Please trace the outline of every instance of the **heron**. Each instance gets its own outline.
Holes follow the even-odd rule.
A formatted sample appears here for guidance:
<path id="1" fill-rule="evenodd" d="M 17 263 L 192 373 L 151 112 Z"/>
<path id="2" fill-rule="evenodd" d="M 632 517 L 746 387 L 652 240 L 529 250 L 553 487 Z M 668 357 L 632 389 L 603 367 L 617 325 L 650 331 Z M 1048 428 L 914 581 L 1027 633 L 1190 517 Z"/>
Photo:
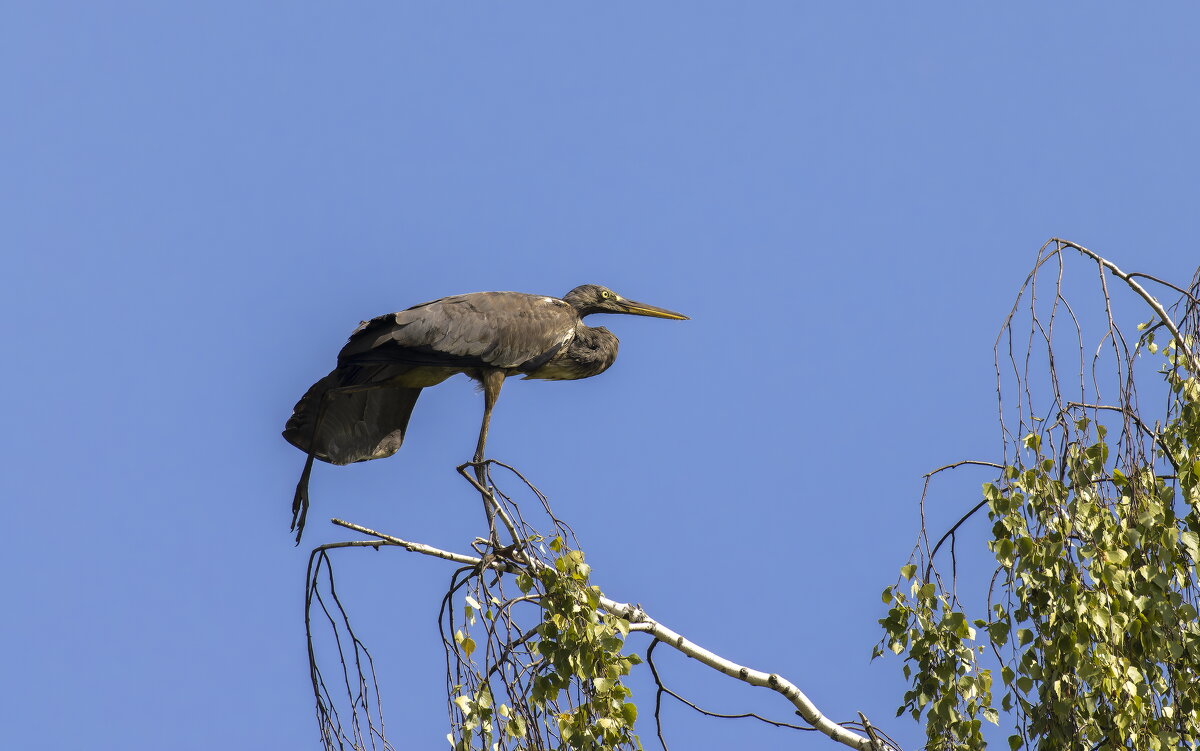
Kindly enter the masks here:
<path id="1" fill-rule="evenodd" d="M 484 398 L 484 411 L 473 460 L 481 485 L 485 446 L 492 413 L 505 378 L 521 374 L 525 379 L 576 380 L 601 374 L 615 362 L 619 340 L 607 328 L 584 325 L 585 316 L 602 313 L 636 315 L 687 321 L 686 315 L 627 299 L 603 286 L 585 283 L 560 298 L 508 291 L 479 292 L 445 297 L 361 322 L 338 355 L 337 367 L 310 387 L 296 405 L 282 433 L 286 440 L 308 455 L 294 498 L 292 528 L 299 544 L 309 504 L 308 483 L 314 458 L 337 466 L 392 456 L 402 445 L 412 411 L 422 390 L 462 372 L 480 384 Z"/>

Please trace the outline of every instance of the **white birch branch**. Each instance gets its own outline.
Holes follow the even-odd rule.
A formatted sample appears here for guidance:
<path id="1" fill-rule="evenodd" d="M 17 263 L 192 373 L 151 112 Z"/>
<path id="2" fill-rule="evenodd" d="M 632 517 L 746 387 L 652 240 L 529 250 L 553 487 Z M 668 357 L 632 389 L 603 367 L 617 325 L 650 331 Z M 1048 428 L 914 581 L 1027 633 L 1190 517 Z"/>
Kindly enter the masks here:
<path id="1" fill-rule="evenodd" d="M 814 703 L 795 685 L 778 674 L 756 670 L 740 665 L 694 643 L 652 618 L 638 606 L 618 602 L 602 596 L 600 601 L 605 610 L 630 622 L 632 627 L 651 634 L 661 642 L 696 660 L 729 676 L 755 686 L 767 687 L 783 695 L 797 710 L 801 717 L 819 731 L 833 739 L 853 748 L 867 750 L 873 746 L 870 740 L 835 723 L 821 713 Z"/>
<path id="2" fill-rule="evenodd" d="M 794 684 L 776 673 L 769 673 L 740 665 L 694 643 L 651 617 L 640 606 L 619 602 L 602 596 L 600 602 L 606 611 L 630 622 L 631 630 L 648 633 L 668 646 L 726 675 L 751 685 L 769 688 L 780 694 L 794 706 L 800 716 L 812 726 L 832 739 L 852 748 L 868 751 L 876 747 L 872 740 L 837 724 L 824 715 L 808 697 Z M 331 519 L 334 524 L 377 538 L 383 544 L 401 547 L 409 551 L 467 565 L 488 567 L 500 572 L 511 573 L 518 571 L 516 566 L 501 560 L 486 561 L 480 557 L 447 551 L 420 543 L 405 540 L 338 519 Z"/>

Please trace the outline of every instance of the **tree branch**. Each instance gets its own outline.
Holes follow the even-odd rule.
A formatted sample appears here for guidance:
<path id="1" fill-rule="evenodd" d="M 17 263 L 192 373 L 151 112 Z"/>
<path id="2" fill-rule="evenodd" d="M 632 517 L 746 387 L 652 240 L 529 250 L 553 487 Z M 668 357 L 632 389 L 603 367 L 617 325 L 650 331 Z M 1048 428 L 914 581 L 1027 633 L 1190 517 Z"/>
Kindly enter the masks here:
<path id="1" fill-rule="evenodd" d="M 817 730 L 847 746 L 865 751 L 872 748 L 870 739 L 848 730 L 823 715 L 812 701 L 795 685 L 776 673 L 769 673 L 740 665 L 694 643 L 652 618 L 639 606 L 618 602 L 602 596 L 600 602 L 606 611 L 644 627 L 639 629 L 651 634 L 661 642 L 694 659 L 731 677 L 751 685 L 769 688 L 784 696 L 796 709 L 800 716 Z"/>
<path id="2" fill-rule="evenodd" d="M 798 714 L 814 728 L 832 739 L 852 748 L 869 751 L 873 748 L 872 740 L 849 730 L 826 717 L 807 696 L 794 684 L 776 673 L 769 673 L 743 666 L 698 645 L 649 616 L 640 606 L 619 602 L 602 596 L 599 601 L 604 610 L 630 622 L 631 629 L 648 633 L 668 646 L 726 675 L 751 685 L 769 688 L 785 697 L 796 709 Z M 377 538 L 378 544 L 400 547 L 412 552 L 466 565 L 492 569 L 502 573 L 519 573 L 521 566 L 497 558 L 489 559 L 445 550 L 421 543 L 406 540 L 339 519 L 331 519 L 331 523 Z"/>
<path id="3" fill-rule="evenodd" d="M 1138 282 L 1133 279 L 1133 275 L 1123 271 L 1113 263 L 1090 250 L 1072 242 L 1058 238 L 1052 240 L 1061 247 L 1069 247 L 1091 258 L 1122 280 L 1142 298 L 1160 318 L 1173 336 L 1177 346 L 1177 350 L 1185 356 L 1193 373 L 1200 373 L 1200 363 L 1189 348 L 1185 346 L 1184 338 L 1160 302 L 1146 291 Z"/>
<path id="4" fill-rule="evenodd" d="M 1169 448 L 1162 440 L 1160 436 L 1143 422 L 1134 410 L 1111 405 L 1107 405 L 1078 402 L 1067 402 L 1067 409 L 1079 407 L 1084 409 L 1103 410 L 1118 412 L 1131 421 L 1145 433 L 1161 450 L 1177 474 L 1179 473 L 1179 466 Z"/>
<path id="5" fill-rule="evenodd" d="M 970 465 L 990 467 L 1001 470 L 1005 470 L 1005 466 L 994 462 L 977 460 L 964 460 L 940 467 L 923 475 L 924 478 L 929 478 L 941 472 L 956 468 L 961 466 Z"/>
<path id="6" fill-rule="evenodd" d="M 378 538 L 380 542 L 376 543 L 357 541 L 365 546 L 386 545 L 401 547 L 409 551 L 471 566 L 478 566 L 485 561 L 480 557 L 448 551 L 424 544 L 404 540 L 400 538 L 373 530 L 341 519 L 333 518 L 330 522 L 336 525 Z M 515 567 L 504 561 L 498 559 L 488 562 L 487 566 L 501 572 L 510 573 L 517 571 Z"/>
<path id="7" fill-rule="evenodd" d="M 662 738 L 661 724 L 659 720 L 658 701 L 662 694 L 667 694 L 699 713 L 711 717 L 721 719 L 756 719 L 764 723 L 777 727 L 810 732 L 817 730 L 812 727 L 798 725 L 770 719 L 752 712 L 735 714 L 712 712 L 701 707 L 665 686 L 653 658 L 653 651 L 661 642 L 656 639 L 651 642 L 647 650 L 646 657 L 647 664 L 657 685 L 659 695 L 656 699 L 656 720 L 658 724 L 659 739 L 665 743 Z"/>

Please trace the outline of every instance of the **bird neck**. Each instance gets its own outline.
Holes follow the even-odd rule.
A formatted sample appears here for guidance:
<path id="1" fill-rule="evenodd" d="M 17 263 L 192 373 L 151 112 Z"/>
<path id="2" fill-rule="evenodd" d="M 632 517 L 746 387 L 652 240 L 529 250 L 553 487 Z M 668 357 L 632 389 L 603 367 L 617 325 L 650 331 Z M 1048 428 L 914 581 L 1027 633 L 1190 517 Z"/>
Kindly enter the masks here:
<path id="1" fill-rule="evenodd" d="M 596 313 L 611 312 L 602 307 L 588 284 L 572 290 L 560 299 L 569 304 L 580 318 Z"/>
<path id="2" fill-rule="evenodd" d="M 574 364 L 574 370 L 581 374 L 577 377 L 587 377 L 599 374 L 612 365 L 616 358 L 619 344 L 617 337 L 604 327 L 589 327 L 581 323 L 576 328 L 574 336 L 568 348 L 567 355 Z"/>

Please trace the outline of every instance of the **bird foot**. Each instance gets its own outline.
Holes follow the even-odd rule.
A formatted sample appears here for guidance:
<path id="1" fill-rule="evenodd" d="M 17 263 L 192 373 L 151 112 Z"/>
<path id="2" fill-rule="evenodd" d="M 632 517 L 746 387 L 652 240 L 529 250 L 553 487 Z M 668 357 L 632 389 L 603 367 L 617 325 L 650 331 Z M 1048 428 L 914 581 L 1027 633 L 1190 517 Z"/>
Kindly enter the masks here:
<path id="1" fill-rule="evenodd" d="M 303 531 L 310 502 L 308 489 L 314 456 L 310 453 L 307 458 L 305 466 L 297 485 L 293 501 L 293 515 L 291 530 L 296 532 L 295 545 L 299 545 Z"/>
<path id="2" fill-rule="evenodd" d="M 297 486 L 293 502 L 293 519 L 291 525 L 291 531 L 296 531 L 295 545 L 299 545 L 305 524 L 309 505 L 309 498 L 307 486 L 307 482 L 303 479 Z"/>

